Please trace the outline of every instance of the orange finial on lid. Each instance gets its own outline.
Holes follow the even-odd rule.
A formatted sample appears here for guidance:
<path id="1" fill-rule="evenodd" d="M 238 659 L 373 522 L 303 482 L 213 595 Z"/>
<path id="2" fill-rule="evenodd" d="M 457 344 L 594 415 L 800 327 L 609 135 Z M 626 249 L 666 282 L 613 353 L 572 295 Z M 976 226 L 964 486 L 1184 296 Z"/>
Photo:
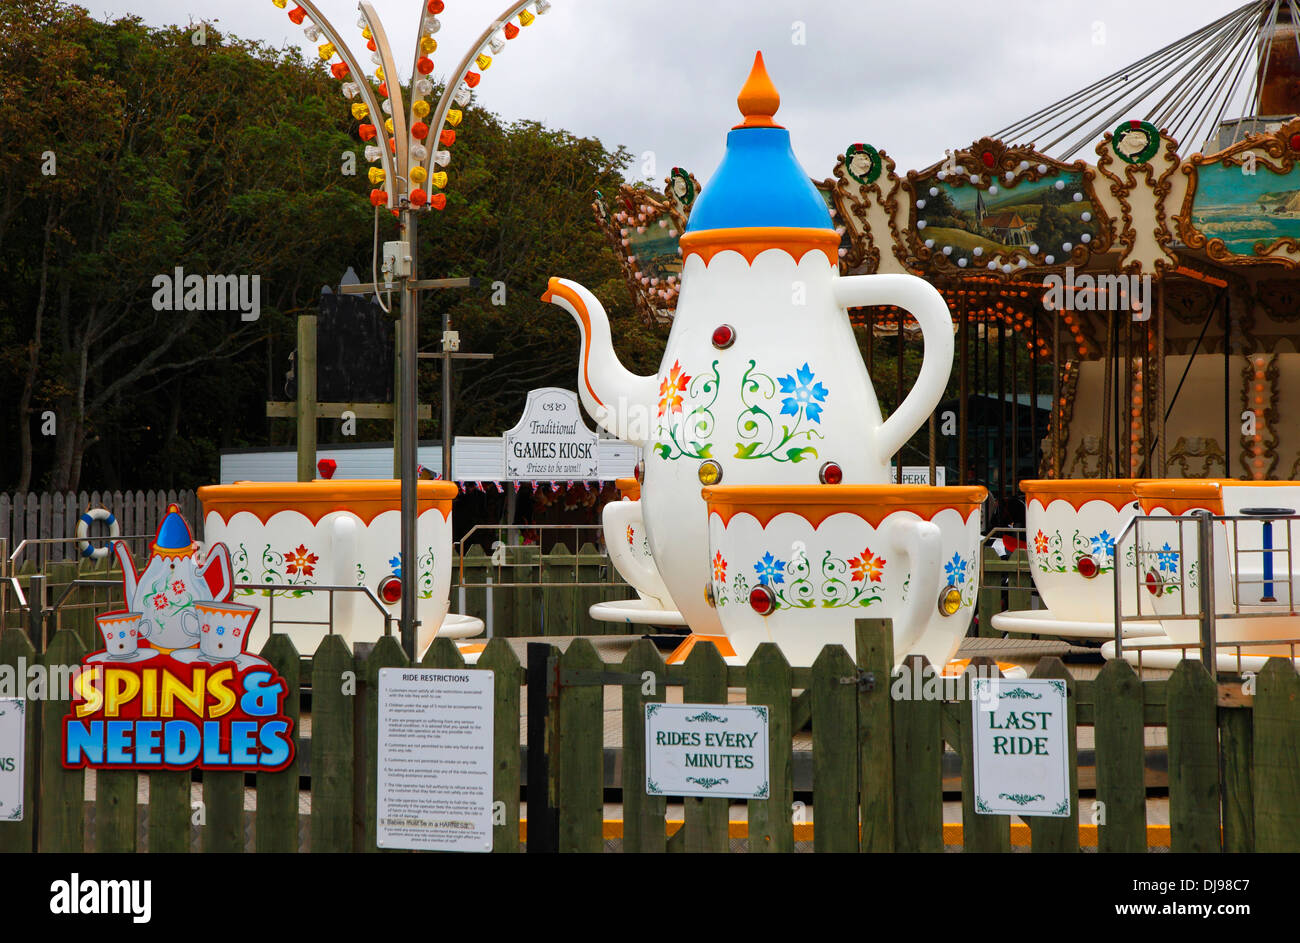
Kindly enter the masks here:
<path id="1" fill-rule="evenodd" d="M 751 72 L 737 99 L 738 106 L 745 119 L 743 123 L 734 127 L 739 128 L 767 127 L 772 128 L 782 127 L 772 120 L 780 105 L 780 96 L 767 72 L 761 51 L 756 54 Z"/>

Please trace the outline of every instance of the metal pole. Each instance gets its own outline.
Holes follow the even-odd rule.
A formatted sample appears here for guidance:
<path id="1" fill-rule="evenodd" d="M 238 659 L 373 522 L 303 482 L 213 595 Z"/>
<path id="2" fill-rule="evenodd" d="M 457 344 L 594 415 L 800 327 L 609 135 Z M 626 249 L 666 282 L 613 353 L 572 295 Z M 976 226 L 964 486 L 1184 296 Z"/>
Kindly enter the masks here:
<path id="1" fill-rule="evenodd" d="M 297 380 L 297 481 L 310 482 L 316 478 L 317 429 L 317 315 L 299 315 L 297 326 L 297 347 L 295 369 Z"/>
<path id="2" fill-rule="evenodd" d="M 418 560 L 417 552 L 418 488 L 418 322 L 419 290 L 413 287 L 418 276 L 418 217 L 408 208 L 404 208 L 401 215 L 404 238 L 410 242 L 411 276 L 403 283 L 401 299 L 401 378 L 400 407 L 402 435 L 400 445 L 402 462 L 401 477 L 401 557 L 400 576 L 402 593 L 400 628 L 402 648 L 413 663 L 416 657 L 416 642 L 419 623 L 417 616 L 418 597 L 417 592 Z"/>
<path id="3" fill-rule="evenodd" d="M 452 451 L 453 447 L 452 428 L 452 352 L 447 345 L 447 336 L 451 329 L 450 314 L 448 310 L 443 313 L 443 334 L 442 407 L 442 478 L 446 481 L 452 481 Z"/>
<path id="4" fill-rule="evenodd" d="M 966 485 L 968 481 L 968 450 L 967 446 L 968 426 L 969 372 L 969 359 L 970 349 L 969 338 L 968 305 L 966 296 L 962 295 L 959 299 L 959 305 L 961 348 L 959 363 L 959 390 L 958 411 L 959 425 L 958 464 L 958 485 Z"/>
<path id="5" fill-rule="evenodd" d="M 1200 609 L 1201 660 L 1213 678 L 1217 671 L 1213 589 L 1214 575 L 1212 540 L 1212 515 L 1208 510 L 1193 511 L 1197 519 L 1198 556 L 1201 565 L 1198 589 L 1198 598 Z"/>
<path id="6" fill-rule="evenodd" d="M 1224 290 L 1224 318 L 1223 363 L 1224 378 L 1223 387 L 1224 417 L 1224 441 L 1223 446 L 1224 478 L 1235 477 L 1230 458 L 1233 451 L 1231 444 L 1230 366 L 1231 325 L 1230 292 Z"/>

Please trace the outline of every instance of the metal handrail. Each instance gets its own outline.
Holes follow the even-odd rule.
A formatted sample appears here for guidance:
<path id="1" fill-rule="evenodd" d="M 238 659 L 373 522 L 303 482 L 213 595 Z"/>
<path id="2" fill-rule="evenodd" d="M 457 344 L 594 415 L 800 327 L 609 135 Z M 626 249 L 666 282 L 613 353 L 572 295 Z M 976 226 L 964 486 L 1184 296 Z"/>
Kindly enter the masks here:
<path id="1" fill-rule="evenodd" d="M 393 634 L 392 625 L 397 619 L 382 603 L 369 586 L 284 584 L 278 583 L 249 583 L 238 586 L 247 589 L 270 590 L 267 621 L 269 633 L 274 633 L 274 626 L 277 622 L 290 622 L 297 625 L 327 625 L 329 629 L 328 634 L 334 634 L 334 593 L 339 592 L 349 592 L 360 593 L 369 599 L 383 618 L 385 623 L 384 635 L 388 636 Z M 275 591 L 302 591 L 305 589 L 314 593 L 320 591 L 329 592 L 329 616 L 327 621 L 295 619 L 276 620 L 274 616 Z"/>

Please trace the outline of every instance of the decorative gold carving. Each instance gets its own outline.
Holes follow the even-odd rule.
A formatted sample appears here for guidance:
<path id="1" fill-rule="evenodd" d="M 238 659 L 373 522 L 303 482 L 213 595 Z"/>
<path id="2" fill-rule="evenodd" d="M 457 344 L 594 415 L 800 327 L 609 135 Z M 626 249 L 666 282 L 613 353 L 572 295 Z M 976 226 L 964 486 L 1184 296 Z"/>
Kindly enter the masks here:
<path id="1" fill-rule="evenodd" d="M 639 186 L 621 185 L 612 207 L 607 206 L 599 193 L 592 207 L 597 223 L 619 261 L 637 312 L 645 322 L 651 324 L 671 317 L 677 306 L 678 284 L 664 282 L 654 286 L 643 284 L 633 250 L 624 244 L 623 230 L 630 230 L 640 226 L 657 226 L 662 222 L 679 234 L 685 231 L 689 208 L 684 209 L 671 192 L 672 177 L 666 180 L 667 188 L 663 194 Z M 694 176 L 689 175 L 698 199 L 699 185 Z M 659 291 L 667 292 L 667 298 L 660 296 Z"/>
<path id="2" fill-rule="evenodd" d="M 883 149 L 879 153 L 883 167 L 875 182 L 868 184 L 859 183 L 848 174 L 843 153 L 839 156 L 833 171 L 834 180 L 828 179 L 824 185 L 832 187 L 841 216 L 852 234 L 854 246 L 844 260 L 847 269 L 852 270 L 865 263 L 867 274 L 878 271 L 884 239 L 872 231 L 868 221 L 868 213 L 873 204 L 880 207 L 888 217 L 890 250 L 899 263 L 906 266 L 910 260 L 906 242 L 899 226 L 899 198 L 902 193 L 903 181 L 896 175 L 896 163 Z"/>
<path id="3" fill-rule="evenodd" d="M 1279 416 L 1278 404 L 1279 396 L 1278 382 L 1280 371 L 1277 353 L 1270 356 L 1258 353 L 1248 356 L 1242 371 L 1241 403 L 1243 414 L 1252 411 L 1255 415 L 1255 433 L 1249 436 L 1244 429 L 1241 438 L 1240 462 L 1248 478 L 1259 480 L 1275 479 L 1279 458 L 1277 450 L 1279 439 L 1277 431 Z"/>
<path id="4" fill-rule="evenodd" d="M 1204 322 L 1217 295 L 1217 289 L 1198 281 L 1181 279 L 1170 279 L 1163 282 L 1165 294 L 1165 312 L 1184 324 L 1200 326 Z"/>
<path id="5" fill-rule="evenodd" d="M 1099 156 L 1096 171 L 1110 182 L 1109 191 L 1120 203 L 1122 209 L 1118 227 L 1117 241 L 1123 247 L 1120 270 L 1126 273 L 1141 273 L 1142 260 L 1130 257 L 1138 242 L 1138 235 L 1133 218 L 1133 206 L 1130 197 L 1140 185 L 1139 178 L 1153 195 L 1156 217 L 1155 240 L 1166 258 L 1156 259 L 1153 277 L 1161 277 L 1166 271 L 1178 268 L 1178 260 L 1172 248 L 1173 236 L 1166 219 L 1164 204 L 1172 189 L 1172 178 L 1181 166 L 1177 153 L 1177 141 L 1162 133 L 1159 148 L 1152 160 L 1142 164 L 1130 164 L 1117 159 L 1111 146 L 1112 134 L 1107 132 L 1094 150 Z"/>
<path id="6" fill-rule="evenodd" d="M 1090 434 L 1083 436 L 1076 450 L 1067 467 L 1066 478 L 1094 478 L 1101 477 L 1101 472 L 1102 461 L 1100 436 Z"/>
<path id="7" fill-rule="evenodd" d="M 1066 163 L 1038 152 L 1030 146 L 1008 145 L 997 139 L 986 137 L 974 142 L 970 148 L 953 152 L 950 157 L 921 171 L 909 171 L 902 187 L 907 192 L 910 204 L 907 233 L 911 264 L 928 268 L 939 274 L 995 274 L 1013 277 L 1024 272 L 1019 263 L 1046 268 L 1069 266 L 1082 267 L 1096 253 L 1104 253 L 1110 246 L 1112 223 L 1097 199 L 1094 185 L 1095 171 L 1083 160 Z M 1040 246 L 1037 254 L 1030 253 L 1027 247 L 1005 247 L 995 254 L 1001 263 L 1013 266 L 1012 273 L 1002 273 L 1001 268 L 976 270 L 963 268 L 955 264 L 943 253 L 925 246 L 924 230 L 918 228 L 915 209 L 923 190 L 928 195 L 931 179 L 955 186 L 968 186 L 987 193 L 990 186 L 1010 190 L 1023 181 L 1034 182 L 1060 172 L 1079 173 L 1082 189 L 1088 196 L 1097 232 L 1090 243 L 1073 243 L 1067 258 L 1055 258 L 1050 267 L 1045 260 L 1048 255 L 1056 255 L 1050 247 Z M 948 170 L 955 167 L 958 172 L 949 178 Z M 972 175 L 979 181 L 971 183 Z"/>
<path id="8" fill-rule="evenodd" d="M 1168 456 L 1168 464 L 1171 469 L 1177 467 L 1182 473 L 1175 477 L 1195 478 L 1226 477 L 1226 459 L 1217 439 L 1199 436 L 1187 436 L 1178 438 Z M 1216 475 L 1213 470 L 1217 467 L 1220 472 Z"/>
<path id="9" fill-rule="evenodd" d="M 1207 236 L 1194 226 L 1192 219 L 1193 206 L 1198 183 L 1198 167 L 1214 164 L 1240 167 L 1251 161 L 1255 174 L 1262 168 L 1283 176 L 1292 170 L 1300 153 L 1292 147 L 1292 136 L 1300 133 L 1300 117 L 1283 124 L 1276 132 L 1255 134 L 1221 151 L 1210 155 L 1192 154 L 1182 166 L 1182 173 L 1188 177 L 1188 186 L 1181 212 L 1175 216 L 1180 237 L 1188 248 L 1202 250 L 1212 259 L 1223 264 L 1236 265 L 1269 262 L 1292 268 L 1300 267 L 1300 240 L 1293 237 L 1282 237 L 1266 243 L 1264 239 L 1256 242 L 1251 255 L 1243 256 L 1230 251 L 1221 238 Z"/>
<path id="10" fill-rule="evenodd" d="M 1300 320 L 1300 282 L 1292 280 L 1260 282 L 1257 287 L 1256 299 L 1276 323 L 1293 324 Z"/>

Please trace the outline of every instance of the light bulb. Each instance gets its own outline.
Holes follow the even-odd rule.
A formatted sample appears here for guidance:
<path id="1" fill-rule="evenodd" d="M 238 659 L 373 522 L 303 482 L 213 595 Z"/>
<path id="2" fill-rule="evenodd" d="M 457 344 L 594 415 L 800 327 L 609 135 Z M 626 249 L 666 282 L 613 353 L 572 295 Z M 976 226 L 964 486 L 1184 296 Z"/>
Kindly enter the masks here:
<path id="1" fill-rule="evenodd" d="M 380 161 L 382 157 L 382 150 L 379 146 L 367 145 L 364 152 L 366 161 L 372 163 Z"/>
<path id="2" fill-rule="evenodd" d="M 490 55 L 480 52 L 475 61 L 480 71 L 486 71 L 492 65 L 492 59 Z"/>
<path id="3" fill-rule="evenodd" d="M 424 23 L 424 32 L 431 35 L 437 33 L 441 28 L 441 21 L 435 16 L 429 16 Z"/>
<path id="4" fill-rule="evenodd" d="M 426 54 L 432 54 L 438 49 L 438 42 L 431 36 L 426 36 L 422 37 L 419 44 L 422 52 Z"/>
<path id="5" fill-rule="evenodd" d="M 390 115 L 392 114 L 392 105 L 391 100 L 386 99 L 381 103 L 381 108 L 384 113 Z"/>
<path id="6" fill-rule="evenodd" d="M 441 167 L 448 167 L 451 161 L 451 153 L 447 150 L 437 150 L 434 155 L 434 165 Z"/>
<path id="7" fill-rule="evenodd" d="M 417 143 L 412 143 L 409 149 L 409 153 L 412 160 L 419 163 L 423 163 L 428 156 L 428 150 L 424 145 Z"/>
<path id="8" fill-rule="evenodd" d="M 381 168 L 375 167 L 369 169 L 368 176 L 369 180 L 373 185 L 377 185 L 383 183 L 386 177 L 385 171 Z"/>
<path id="9" fill-rule="evenodd" d="M 363 102 L 355 102 L 351 108 L 351 112 L 354 118 L 359 121 L 366 119 L 369 113 L 368 108 Z"/>
<path id="10" fill-rule="evenodd" d="M 342 93 L 345 98 L 350 100 L 355 99 L 359 96 L 360 92 L 359 86 L 353 82 L 347 82 L 342 84 L 341 89 Z"/>
<path id="11" fill-rule="evenodd" d="M 431 183 L 439 189 L 445 189 L 448 181 L 448 175 L 444 172 L 440 171 L 434 173 L 430 178 Z"/>
<path id="12" fill-rule="evenodd" d="M 490 41 L 490 48 L 493 54 L 499 54 L 504 50 L 506 43 L 505 39 L 498 34 L 492 37 Z"/>
<path id="13" fill-rule="evenodd" d="M 320 37 L 320 30 L 312 24 L 304 28 L 305 35 L 308 41 L 314 43 L 318 41 Z"/>
<path id="14" fill-rule="evenodd" d="M 393 120 L 390 118 L 384 122 L 384 126 L 388 133 L 390 135 L 394 134 L 394 125 Z"/>
<path id="15" fill-rule="evenodd" d="M 365 16 L 363 15 L 357 18 L 356 26 L 364 32 L 369 29 L 368 22 Z"/>
<path id="16" fill-rule="evenodd" d="M 412 104 L 412 111 L 415 116 L 422 119 L 428 116 L 431 107 L 427 101 L 417 100 Z"/>
<path id="17" fill-rule="evenodd" d="M 547 0 L 537 0 L 535 8 L 538 15 L 544 15 L 551 9 L 551 3 Z"/>
<path id="18" fill-rule="evenodd" d="M 472 96 L 471 92 L 467 87 L 461 86 L 453 93 L 453 98 L 457 105 L 466 106 L 470 103 Z"/>
<path id="19" fill-rule="evenodd" d="M 318 51 L 322 60 L 328 61 L 333 58 L 337 50 L 333 44 L 327 42 L 319 47 Z"/>
<path id="20" fill-rule="evenodd" d="M 446 119 L 446 124 L 456 127 L 460 125 L 463 119 L 463 112 L 457 109 L 451 109 L 447 112 Z"/>
<path id="21" fill-rule="evenodd" d="M 382 66 L 383 60 L 381 56 L 378 52 L 373 52 L 370 59 L 373 63 L 377 65 Z"/>
<path id="22" fill-rule="evenodd" d="M 421 78 L 416 80 L 413 86 L 413 90 L 419 98 L 423 98 L 428 97 L 432 92 L 434 88 L 433 82 L 427 78 Z"/>
<path id="23" fill-rule="evenodd" d="M 412 182 L 417 183 L 423 183 L 429 175 L 423 166 L 415 166 L 410 169 L 409 175 Z"/>
<path id="24" fill-rule="evenodd" d="M 525 9 L 519 13 L 519 19 L 521 26 L 527 27 L 533 23 L 535 19 L 535 17 L 532 13 Z"/>

